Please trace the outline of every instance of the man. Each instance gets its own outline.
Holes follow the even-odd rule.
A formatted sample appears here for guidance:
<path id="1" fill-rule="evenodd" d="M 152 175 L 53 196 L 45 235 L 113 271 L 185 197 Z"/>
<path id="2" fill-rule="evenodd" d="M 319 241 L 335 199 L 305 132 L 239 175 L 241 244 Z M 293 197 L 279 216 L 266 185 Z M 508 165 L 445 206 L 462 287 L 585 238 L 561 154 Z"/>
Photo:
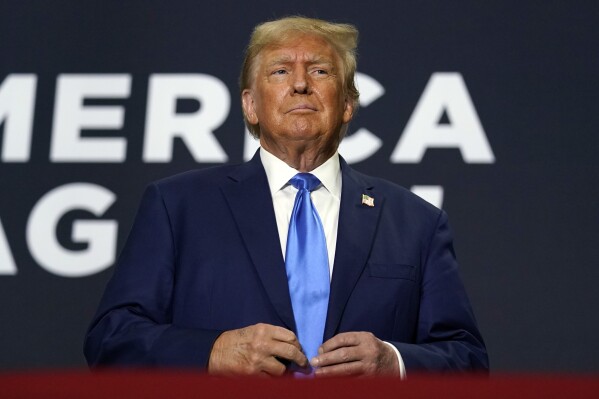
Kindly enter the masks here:
<path id="1" fill-rule="evenodd" d="M 354 86 L 356 35 L 354 26 L 292 16 L 256 26 L 248 47 L 240 81 L 242 105 L 247 126 L 260 141 L 261 150 L 246 164 L 193 171 L 152 184 L 147 188 L 129 238 L 87 336 L 85 352 L 90 365 L 125 365 L 199 367 L 216 374 L 258 374 L 281 375 L 289 369 L 313 372 L 316 376 L 369 374 L 404 375 L 412 370 L 487 370 L 488 363 L 486 351 L 458 273 L 446 214 L 393 183 L 360 174 L 349 167 L 336 151 L 357 106 L 358 93 Z"/>

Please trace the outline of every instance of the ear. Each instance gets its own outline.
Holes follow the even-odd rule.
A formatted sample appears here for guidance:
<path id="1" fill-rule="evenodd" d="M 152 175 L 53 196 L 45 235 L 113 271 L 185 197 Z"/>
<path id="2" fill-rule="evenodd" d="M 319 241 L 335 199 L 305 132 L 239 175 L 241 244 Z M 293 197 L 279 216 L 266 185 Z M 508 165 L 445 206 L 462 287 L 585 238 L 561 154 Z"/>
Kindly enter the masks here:
<path id="1" fill-rule="evenodd" d="M 250 89 L 244 89 L 242 93 L 242 106 L 244 114 L 246 118 L 250 124 L 254 125 L 258 124 L 258 117 L 255 110 L 255 102 L 252 93 Z"/>
<path id="2" fill-rule="evenodd" d="M 343 116 L 343 123 L 346 124 L 350 122 L 353 116 L 354 112 L 354 102 L 350 98 L 346 98 L 345 100 Z"/>

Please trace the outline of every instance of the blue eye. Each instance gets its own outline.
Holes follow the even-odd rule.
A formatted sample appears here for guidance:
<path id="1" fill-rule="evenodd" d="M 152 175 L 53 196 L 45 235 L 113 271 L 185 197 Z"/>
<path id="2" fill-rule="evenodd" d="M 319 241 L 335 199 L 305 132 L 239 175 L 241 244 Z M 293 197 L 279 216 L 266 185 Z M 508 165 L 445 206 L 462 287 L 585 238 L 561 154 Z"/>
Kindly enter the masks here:
<path id="1" fill-rule="evenodd" d="M 277 74 L 281 75 L 279 74 L 285 74 L 286 72 L 287 71 L 283 69 L 279 69 L 272 72 L 274 73 L 271 73 L 276 75 Z"/>

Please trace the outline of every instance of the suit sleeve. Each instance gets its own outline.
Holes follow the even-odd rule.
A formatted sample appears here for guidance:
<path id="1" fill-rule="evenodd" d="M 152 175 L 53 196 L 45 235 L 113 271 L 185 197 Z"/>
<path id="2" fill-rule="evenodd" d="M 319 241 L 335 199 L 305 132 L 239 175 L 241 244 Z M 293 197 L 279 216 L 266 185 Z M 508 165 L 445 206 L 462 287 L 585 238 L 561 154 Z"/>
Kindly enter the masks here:
<path id="1" fill-rule="evenodd" d="M 133 226 L 115 269 L 114 274 L 107 286 L 97 312 L 86 336 L 84 351 L 89 366 L 117 366 L 206 367 L 213 343 L 222 331 L 182 328 L 172 323 L 172 298 L 177 252 L 170 219 L 158 187 L 154 183 L 146 189 Z"/>
<path id="2" fill-rule="evenodd" d="M 458 267 L 452 243 L 452 235 L 448 225 L 446 213 L 441 210 L 436 226 L 424 255 L 420 301 L 415 343 L 392 342 L 400 352 L 409 375 L 410 371 L 463 371 L 472 370 L 487 371 L 489 366 L 487 353 L 465 290 L 458 273 Z"/>

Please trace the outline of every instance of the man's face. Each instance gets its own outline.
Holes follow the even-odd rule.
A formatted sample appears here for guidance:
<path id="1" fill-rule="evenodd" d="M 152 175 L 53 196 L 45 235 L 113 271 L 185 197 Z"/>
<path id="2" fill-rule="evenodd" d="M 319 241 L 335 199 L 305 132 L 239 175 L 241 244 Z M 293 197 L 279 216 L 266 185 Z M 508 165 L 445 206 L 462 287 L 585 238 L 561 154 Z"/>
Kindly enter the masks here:
<path id="1" fill-rule="evenodd" d="M 250 124 L 259 124 L 261 145 L 271 147 L 298 144 L 315 145 L 323 151 L 335 150 L 339 143 L 341 126 L 350 121 L 353 113 L 353 104 L 343 95 L 341 63 L 333 47 L 324 39 L 316 35 L 300 34 L 291 38 L 276 46 L 267 47 L 262 50 L 255 61 L 253 86 L 243 91 L 242 95 L 243 109 Z"/>

